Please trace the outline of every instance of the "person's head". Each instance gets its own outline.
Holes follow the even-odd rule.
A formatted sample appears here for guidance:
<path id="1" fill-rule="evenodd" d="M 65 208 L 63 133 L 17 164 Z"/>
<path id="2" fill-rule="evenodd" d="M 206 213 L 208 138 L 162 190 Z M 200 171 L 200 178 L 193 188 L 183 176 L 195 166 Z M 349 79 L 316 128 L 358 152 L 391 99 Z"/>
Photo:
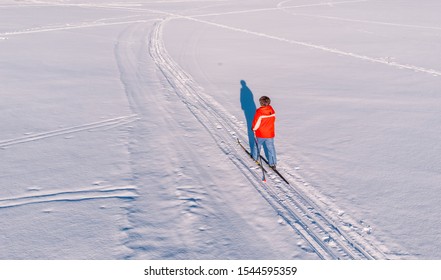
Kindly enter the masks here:
<path id="1" fill-rule="evenodd" d="M 263 97 L 260 97 L 259 101 L 261 106 L 267 106 L 271 104 L 271 100 L 270 98 L 266 96 L 261 96 Z"/>

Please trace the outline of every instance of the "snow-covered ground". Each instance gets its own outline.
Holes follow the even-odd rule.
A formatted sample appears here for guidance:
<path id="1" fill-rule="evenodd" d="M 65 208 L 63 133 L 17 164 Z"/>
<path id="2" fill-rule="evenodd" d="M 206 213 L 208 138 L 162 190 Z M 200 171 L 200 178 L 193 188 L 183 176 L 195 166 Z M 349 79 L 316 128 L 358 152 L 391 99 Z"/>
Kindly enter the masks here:
<path id="1" fill-rule="evenodd" d="M 439 91 L 441 87 L 441 5 L 440 1 L 382 0 L 315 1 L 305 0 L 151 0 L 118 1 L 114 0 L 1 0 L 0 5 L 0 171 L 0 259 L 417 259 L 441 259 L 441 193 L 438 186 L 441 181 L 441 124 Z M 269 95 L 277 113 L 276 142 L 280 172 L 289 180 L 288 185 L 273 172 L 267 172 L 267 183 L 261 182 L 261 172 L 237 143 L 238 138 L 248 148 L 246 115 L 261 95 Z"/>

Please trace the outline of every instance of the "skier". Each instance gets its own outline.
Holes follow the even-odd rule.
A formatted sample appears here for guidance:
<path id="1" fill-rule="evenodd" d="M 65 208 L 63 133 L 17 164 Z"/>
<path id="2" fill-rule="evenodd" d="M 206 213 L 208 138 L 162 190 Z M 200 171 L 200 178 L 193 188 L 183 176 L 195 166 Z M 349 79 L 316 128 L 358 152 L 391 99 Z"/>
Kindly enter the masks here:
<path id="1" fill-rule="evenodd" d="M 275 130 L 275 112 L 270 104 L 271 102 L 270 98 L 266 96 L 263 96 L 259 98 L 260 106 L 257 110 L 253 120 L 252 127 L 255 135 L 255 139 L 257 146 L 257 148 L 255 144 L 252 152 L 252 156 L 254 160 L 258 161 L 259 159 L 261 147 L 264 144 L 266 147 L 267 152 L 268 162 L 271 168 L 276 169 L 277 160 L 276 159 L 276 153 L 274 144 Z"/>

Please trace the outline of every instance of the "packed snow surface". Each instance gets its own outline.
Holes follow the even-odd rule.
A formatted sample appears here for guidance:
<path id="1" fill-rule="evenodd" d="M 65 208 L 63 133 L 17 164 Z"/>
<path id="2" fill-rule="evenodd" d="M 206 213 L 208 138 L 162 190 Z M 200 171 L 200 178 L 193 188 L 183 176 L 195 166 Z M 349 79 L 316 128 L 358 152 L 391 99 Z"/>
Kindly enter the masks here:
<path id="1" fill-rule="evenodd" d="M 0 241 L 0 259 L 441 259 L 441 133 L 441 55 L 441 1 L 387 0 L 310 1 L 304 0 L 135 0 L 131 1 L 103 0 L 1 0 L 0 5 Z M 276 144 L 279 171 L 287 182 L 264 163 L 266 182 L 262 182 L 262 171 L 245 152 L 250 146 L 249 122 L 261 95 L 270 96 L 277 115 Z"/>

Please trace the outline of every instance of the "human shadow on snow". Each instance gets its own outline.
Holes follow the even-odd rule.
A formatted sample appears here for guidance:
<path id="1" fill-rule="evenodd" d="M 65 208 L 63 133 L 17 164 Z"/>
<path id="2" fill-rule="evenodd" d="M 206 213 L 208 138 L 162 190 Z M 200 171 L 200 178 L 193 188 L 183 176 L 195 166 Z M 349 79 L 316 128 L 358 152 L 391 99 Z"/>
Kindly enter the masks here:
<path id="1" fill-rule="evenodd" d="M 244 112 L 245 117 L 247 124 L 247 132 L 250 149 L 252 152 L 255 145 L 254 134 L 252 128 L 252 124 L 253 120 L 256 110 L 256 105 L 254 101 L 254 97 L 252 92 L 249 88 L 244 80 L 241 80 L 240 83 L 241 83 L 240 96 L 241 107 Z"/>

